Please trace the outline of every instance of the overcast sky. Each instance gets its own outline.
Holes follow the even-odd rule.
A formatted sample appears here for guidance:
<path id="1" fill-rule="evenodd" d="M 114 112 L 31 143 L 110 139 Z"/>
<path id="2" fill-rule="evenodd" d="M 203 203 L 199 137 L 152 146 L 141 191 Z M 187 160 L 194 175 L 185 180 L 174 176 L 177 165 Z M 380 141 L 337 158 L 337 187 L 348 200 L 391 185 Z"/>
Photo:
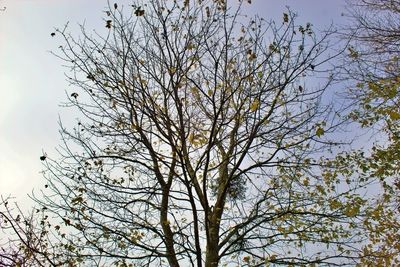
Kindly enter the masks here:
<path id="1" fill-rule="evenodd" d="M 17 201 L 27 203 L 27 196 L 33 189 L 38 190 L 43 187 L 44 181 L 40 173 L 42 166 L 39 159 L 43 150 L 55 157 L 54 149 L 60 142 L 58 131 L 58 119 L 67 117 L 68 111 L 58 105 L 65 100 L 65 91 L 68 87 L 64 77 L 64 71 L 59 60 L 48 52 L 55 51 L 62 41 L 56 37 L 52 38 L 50 34 L 56 28 L 62 28 L 69 20 L 73 33 L 77 28 L 77 24 L 85 22 L 88 29 L 99 27 L 104 27 L 103 19 L 105 7 L 107 6 L 107 0 L 0 0 L 0 7 L 7 6 L 6 10 L 0 13 L 0 195 L 17 197 Z M 281 19 L 287 5 L 300 16 L 299 21 L 304 22 L 310 22 L 318 29 L 323 29 L 334 23 L 340 23 L 343 18 L 341 14 L 345 11 L 344 0 L 254 0 L 249 12 L 255 12 L 267 19 Z M 132 1 L 118 0 L 120 6 L 128 4 Z"/>

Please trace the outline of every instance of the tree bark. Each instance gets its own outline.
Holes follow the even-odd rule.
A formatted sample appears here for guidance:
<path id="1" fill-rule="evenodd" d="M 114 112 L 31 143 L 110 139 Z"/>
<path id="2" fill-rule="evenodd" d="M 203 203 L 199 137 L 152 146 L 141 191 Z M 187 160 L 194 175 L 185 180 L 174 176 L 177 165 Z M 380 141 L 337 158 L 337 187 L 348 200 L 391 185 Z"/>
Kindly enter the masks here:
<path id="1" fill-rule="evenodd" d="M 205 267 L 217 267 L 219 262 L 219 251 L 218 247 L 219 241 L 218 235 L 219 237 L 219 225 L 215 225 L 214 223 L 210 223 L 209 234 L 209 239 L 207 245 L 206 252 L 206 256 Z"/>

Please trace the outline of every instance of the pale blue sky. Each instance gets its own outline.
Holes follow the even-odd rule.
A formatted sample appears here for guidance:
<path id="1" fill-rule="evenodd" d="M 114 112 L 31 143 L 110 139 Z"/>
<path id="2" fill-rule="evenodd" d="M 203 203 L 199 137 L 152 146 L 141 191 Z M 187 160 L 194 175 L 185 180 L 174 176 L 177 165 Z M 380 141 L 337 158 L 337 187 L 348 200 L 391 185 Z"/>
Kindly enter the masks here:
<path id="1" fill-rule="evenodd" d="M 50 34 L 56 28 L 61 28 L 69 20 L 72 32 L 77 32 L 77 24 L 85 21 L 88 29 L 105 26 L 102 20 L 103 11 L 107 5 L 107 0 L 0 0 L 0 6 L 7 6 L 6 12 L 0 12 L 0 170 L 0 194 L 4 196 L 11 195 L 17 197 L 18 201 L 23 202 L 27 200 L 26 194 L 31 192 L 33 188 L 40 189 L 44 183 L 40 173 L 42 167 L 39 158 L 43 150 L 54 155 L 54 149 L 60 142 L 57 123 L 59 114 L 62 118 L 67 118 L 68 111 L 58 106 L 65 98 L 65 91 L 68 87 L 63 74 L 65 70 L 61 66 L 61 61 L 50 54 L 50 50 L 56 51 L 61 41 L 58 37 L 51 38 Z M 318 29 L 324 29 L 332 23 L 337 23 L 344 18 L 340 15 L 345 11 L 344 0 L 254 0 L 249 10 L 267 19 L 282 20 L 282 14 L 288 6 L 299 14 L 301 22 L 310 22 Z M 126 0 L 115 0 L 120 5 L 131 3 Z"/>

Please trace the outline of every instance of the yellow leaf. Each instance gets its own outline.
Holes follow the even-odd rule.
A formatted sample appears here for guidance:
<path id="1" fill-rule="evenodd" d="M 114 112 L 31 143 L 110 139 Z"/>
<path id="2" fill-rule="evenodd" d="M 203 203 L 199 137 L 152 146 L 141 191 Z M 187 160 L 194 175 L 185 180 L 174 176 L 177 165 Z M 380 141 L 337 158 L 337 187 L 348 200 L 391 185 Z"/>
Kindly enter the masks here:
<path id="1" fill-rule="evenodd" d="M 348 48 L 349 54 L 350 57 L 355 59 L 358 58 L 359 54 L 353 47 L 350 47 Z"/>
<path id="2" fill-rule="evenodd" d="M 259 108 L 260 104 L 259 100 L 257 99 L 255 99 L 250 105 L 250 109 L 251 111 L 255 111 Z"/>
<path id="3" fill-rule="evenodd" d="M 140 80 L 140 81 L 142 85 L 143 86 L 147 86 L 147 81 L 143 79 Z"/>
<path id="4" fill-rule="evenodd" d="M 340 208 L 342 205 L 340 201 L 336 199 L 333 199 L 329 201 L 329 205 L 332 210 L 334 210 Z"/>
<path id="5" fill-rule="evenodd" d="M 190 133 L 188 138 L 190 143 L 193 143 L 194 141 L 194 134 L 192 133 Z"/>
<path id="6" fill-rule="evenodd" d="M 255 60 L 257 57 L 255 53 L 251 53 L 248 57 L 250 61 Z"/>
<path id="7" fill-rule="evenodd" d="M 388 113 L 390 117 L 390 119 L 395 120 L 399 120 L 400 118 L 400 113 L 399 113 L 395 111 L 389 111 Z"/>
<path id="8" fill-rule="evenodd" d="M 359 208 L 361 207 L 357 206 L 348 206 L 344 212 L 345 214 L 346 215 L 350 217 L 354 217 L 355 216 L 359 213 Z"/>
<path id="9" fill-rule="evenodd" d="M 323 135 L 325 133 L 323 128 L 322 127 L 318 127 L 316 131 L 316 135 L 319 137 Z"/>
<path id="10" fill-rule="evenodd" d="M 195 48 L 195 45 L 193 43 L 189 42 L 187 46 L 187 50 L 191 50 Z"/>
<path id="11" fill-rule="evenodd" d="M 190 90 L 194 97 L 198 100 L 200 99 L 200 95 L 199 91 L 197 87 L 191 87 Z"/>
<path id="12" fill-rule="evenodd" d="M 176 68 L 174 67 L 170 67 L 168 70 L 169 74 L 171 75 L 175 74 L 176 70 Z"/>

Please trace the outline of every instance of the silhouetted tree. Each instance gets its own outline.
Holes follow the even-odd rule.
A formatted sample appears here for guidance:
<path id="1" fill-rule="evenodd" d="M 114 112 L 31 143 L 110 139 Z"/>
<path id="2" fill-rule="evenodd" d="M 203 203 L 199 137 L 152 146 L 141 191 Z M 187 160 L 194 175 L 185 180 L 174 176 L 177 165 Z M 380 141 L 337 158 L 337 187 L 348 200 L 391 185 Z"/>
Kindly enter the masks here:
<path id="1" fill-rule="evenodd" d="M 73 265 L 84 264 L 94 266 L 113 264 L 120 266 L 216 266 L 220 265 L 261 266 L 272 264 L 291 265 L 339 265 L 356 263 L 365 237 L 359 224 L 364 216 L 365 200 L 356 192 L 368 182 L 361 180 L 342 180 L 332 163 L 321 156 L 338 145 L 330 140 L 341 123 L 325 95 L 331 78 L 326 64 L 334 55 L 328 55 L 328 34 L 318 38 L 309 24 L 296 26 L 293 12 L 284 13 L 281 23 L 268 22 L 258 17 L 248 19 L 240 13 L 243 3 L 229 7 L 222 1 L 168 1 L 154 0 L 147 4 L 135 4 L 129 8 L 113 5 L 106 12 L 105 29 L 89 34 L 82 26 L 82 38 L 74 38 L 63 30 L 57 32 L 65 41 L 59 56 L 68 68 L 72 90 L 68 103 L 82 114 L 76 126 L 69 130 L 61 124 L 62 141 L 59 159 L 45 157 L 47 183 L 43 195 L 35 199 L 44 209 L 54 237 L 52 260 Z"/>
<path id="2" fill-rule="evenodd" d="M 11 203 L 12 199 L 8 198 L 4 199 L 2 197 L 0 204 L 0 266 L 58 266 L 63 264 L 55 255 L 57 255 L 53 249 L 58 246 L 53 245 L 54 236 L 48 234 L 50 225 L 47 216 L 43 214 L 43 210 L 37 210 L 26 216 L 15 203 Z M 52 241 L 47 238 L 51 237 Z"/>

